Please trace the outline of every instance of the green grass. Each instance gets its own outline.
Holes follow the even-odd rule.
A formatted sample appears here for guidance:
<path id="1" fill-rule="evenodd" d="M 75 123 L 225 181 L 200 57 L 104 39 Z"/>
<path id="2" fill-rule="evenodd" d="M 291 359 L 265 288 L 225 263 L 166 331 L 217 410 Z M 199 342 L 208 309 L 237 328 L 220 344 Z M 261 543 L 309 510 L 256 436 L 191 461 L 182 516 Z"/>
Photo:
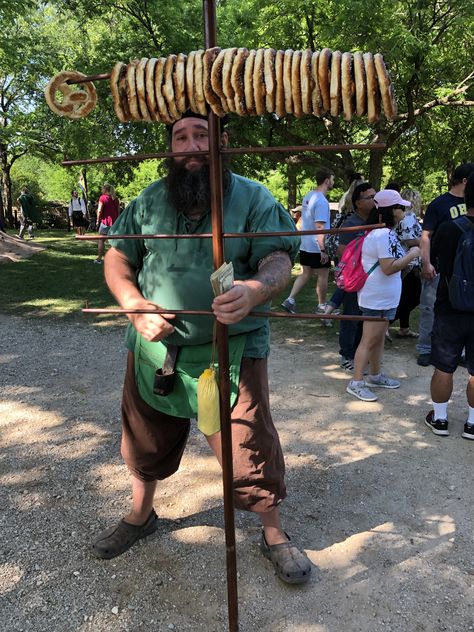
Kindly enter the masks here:
<path id="1" fill-rule="evenodd" d="M 10 313 L 21 316 L 69 319 L 84 318 L 80 311 L 88 301 L 90 307 L 112 307 L 116 305 L 105 284 L 103 276 L 103 267 L 92 264 L 98 251 L 96 242 L 77 241 L 72 232 L 38 230 L 34 243 L 47 246 L 46 250 L 38 253 L 29 259 L 25 259 L 14 263 L 3 263 L 0 268 L 2 274 L 0 310 L 4 313 Z"/>

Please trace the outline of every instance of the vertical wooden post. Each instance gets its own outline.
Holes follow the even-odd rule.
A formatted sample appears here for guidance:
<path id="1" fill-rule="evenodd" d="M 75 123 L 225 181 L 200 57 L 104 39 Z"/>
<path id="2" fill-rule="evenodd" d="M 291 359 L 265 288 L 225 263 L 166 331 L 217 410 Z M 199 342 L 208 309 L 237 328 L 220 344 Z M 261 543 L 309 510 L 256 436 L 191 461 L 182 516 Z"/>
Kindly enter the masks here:
<path id="1" fill-rule="evenodd" d="M 217 322 L 217 345 L 219 368 L 220 414 L 221 420 L 223 486 L 227 578 L 229 632 L 238 632 L 238 603 L 234 508 L 231 419 L 230 408 L 230 387 L 228 341 L 228 327 Z M 212 238 L 214 268 L 219 267 L 224 261 L 223 234 L 223 204 L 222 163 L 220 151 L 221 139 L 219 118 L 210 110 L 208 117 L 210 185 L 211 196 Z M 215 0 L 203 0 L 205 43 L 206 48 L 215 47 L 217 38 Z"/>

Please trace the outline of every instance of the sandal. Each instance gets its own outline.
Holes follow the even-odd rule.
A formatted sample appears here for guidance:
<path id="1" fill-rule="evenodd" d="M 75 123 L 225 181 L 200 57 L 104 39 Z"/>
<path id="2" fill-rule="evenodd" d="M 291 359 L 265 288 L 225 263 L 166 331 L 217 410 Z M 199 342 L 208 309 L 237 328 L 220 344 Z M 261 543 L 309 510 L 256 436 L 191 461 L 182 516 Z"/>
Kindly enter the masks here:
<path id="1" fill-rule="evenodd" d="M 414 339 L 412 338 L 417 338 L 419 337 L 419 333 L 409 330 L 403 333 L 399 331 L 395 334 L 397 339 L 398 338 L 405 338 L 405 339 L 409 338 Z"/>
<path id="2" fill-rule="evenodd" d="M 136 541 L 153 533 L 158 528 L 158 518 L 153 508 L 145 523 L 141 525 L 133 525 L 122 520 L 118 524 L 117 526 L 108 528 L 99 535 L 92 545 L 92 551 L 95 556 L 102 559 L 111 559 L 122 554 L 130 548 Z"/>
<path id="3" fill-rule="evenodd" d="M 305 554 L 300 551 L 297 547 L 291 544 L 289 536 L 285 534 L 289 538 L 289 542 L 273 545 L 268 545 L 263 532 L 260 546 L 262 554 L 272 562 L 278 577 L 283 581 L 290 584 L 306 583 L 310 578 L 311 572 L 311 563 Z"/>

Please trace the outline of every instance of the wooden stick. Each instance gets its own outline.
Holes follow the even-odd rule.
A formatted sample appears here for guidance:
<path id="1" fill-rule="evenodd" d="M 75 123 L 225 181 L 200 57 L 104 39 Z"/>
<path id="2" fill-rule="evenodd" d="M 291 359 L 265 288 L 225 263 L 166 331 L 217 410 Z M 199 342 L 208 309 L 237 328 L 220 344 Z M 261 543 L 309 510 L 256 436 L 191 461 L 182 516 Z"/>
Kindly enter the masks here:
<path id="1" fill-rule="evenodd" d="M 376 224 L 330 229 L 318 229 L 303 231 L 288 231 L 268 232 L 246 233 L 223 233 L 222 238 L 255 238 L 271 236 L 295 236 L 306 235 L 329 234 L 357 232 L 386 227 L 382 222 L 381 224 Z M 212 238 L 212 233 L 196 233 L 192 234 L 128 234 L 107 236 L 105 235 L 77 235 L 75 239 L 82 240 L 136 239 L 158 239 L 181 238 L 187 239 L 208 238 Z"/>
<path id="2" fill-rule="evenodd" d="M 228 622 L 229 632 L 238 632 L 238 595 L 234 503 L 233 458 L 230 401 L 230 387 L 228 327 L 218 321 L 216 329 L 219 375 L 219 388 L 222 464 L 224 512 L 224 520 L 226 551 L 227 586 L 228 606 Z M 216 269 L 224 263 L 223 221 L 223 208 L 222 157 L 220 151 L 221 139 L 219 118 L 210 110 L 208 117 L 210 198 L 212 233 L 213 262 Z M 203 0 L 205 46 L 208 49 L 217 45 L 216 0 Z"/>
<path id="3" fill-rule="evenodd" d="M 385 143 L 374 143 L 372 144 L 358 144 L 316 145 L 283 146 L 263 147 L 230 148 L 218 150 L 221 155 L 231 154 L 260 154 L 281 153 L 324 152 L 338 152 L 350 150 L 385 149 Z M 166 151 L 152 153 L 118 156 L 108 156 L 96 158 L 69 160 L 62 161 L 61 166 L 71 166 L 85 164 L 96 164 L 103 163 L 141 161 L 153 159 L 167 158 L 175 156 L 195 155 L 193 156 L 208 155 L 208 151 L 184 152 L 175 152 Z"/>
<path id="4" fill-rule="evenodd" d="M 261 312 L 252 312 L 247 316 L 269 318 L 310 319 L 338 320 L 351 321 L 369 321 L 374 322 L 385 321 L 388 319 L 381 317 L 377 317 L 357 315 L 331 314 L 299 313 L 293 314 L 279 311 Z M 87 307 L 82 309 L 82 313 L 89 314 L 107 314 L 116 315 L 139 314 L 147 313 L 154 314 L 183 314 L 197 316 L 214 316 L 213 312 L 209 310 L 173 310 L 160 308 L 154 309 L 133 309 L 111 308 L 89 308 Z"/>

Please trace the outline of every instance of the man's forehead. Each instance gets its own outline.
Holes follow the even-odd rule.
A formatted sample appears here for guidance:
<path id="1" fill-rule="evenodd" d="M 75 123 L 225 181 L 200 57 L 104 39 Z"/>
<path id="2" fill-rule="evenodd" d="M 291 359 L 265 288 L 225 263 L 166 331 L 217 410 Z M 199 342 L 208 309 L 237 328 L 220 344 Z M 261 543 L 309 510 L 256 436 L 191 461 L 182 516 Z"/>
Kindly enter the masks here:
<path id="1" fill-rule="evenodd" d="M 179 121 L 174 124 L 172 133 L 175 135 L 181 131 L 194 129 L 199 130 L 208 130 L 208 122 L 200 118 L 188 117 Z"/>

